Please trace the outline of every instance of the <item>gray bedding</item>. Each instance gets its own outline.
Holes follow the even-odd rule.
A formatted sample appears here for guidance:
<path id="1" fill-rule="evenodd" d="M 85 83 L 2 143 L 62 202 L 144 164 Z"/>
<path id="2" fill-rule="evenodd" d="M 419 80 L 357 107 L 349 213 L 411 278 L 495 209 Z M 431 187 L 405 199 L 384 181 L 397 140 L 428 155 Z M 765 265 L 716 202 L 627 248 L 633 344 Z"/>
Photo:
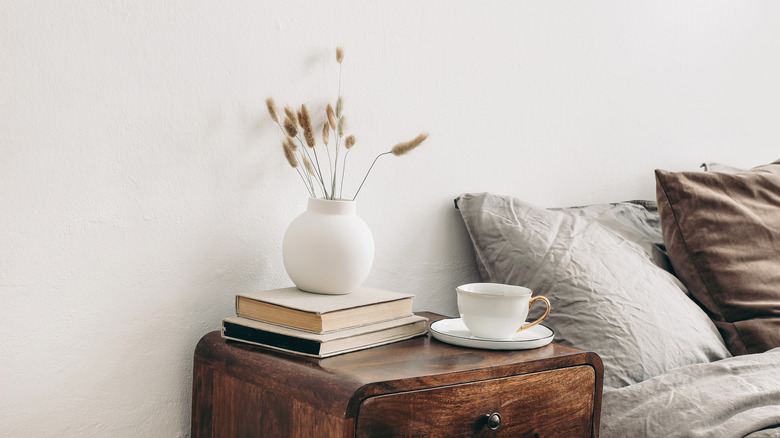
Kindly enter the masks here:
<path id="1" fill-rule="evenodd" d="M 550 210 L 534 206 L 518 198 L 487 193 L 462 194 L 456 201 L 473 244 L 478 268 L 483 281 L 525 286 L 551 300 L 553 310 L 546 321 L 556 330 L 556 341 L 599 353 L 604 365 L 604 391 L 601 419 L 601 436 L 634 438 L 649 437 L 780 437 L 780 348 L 757 354 L 732 357 L 709 316 L 691 299 L 673 276 L 661 247 L 664 242 L 658 213 L 651 203 L 623 203 Z"/>
<path id="2" fill-rule="evenodd" d="M 685 366 L 633 385 L 617 389 L 606 389 L 603 396 L 601 437 L 741 437 L 748 436 L 752 438 L 780 437 L 780 347 L 763 353 L 733 357 L 714 362 Z"/>

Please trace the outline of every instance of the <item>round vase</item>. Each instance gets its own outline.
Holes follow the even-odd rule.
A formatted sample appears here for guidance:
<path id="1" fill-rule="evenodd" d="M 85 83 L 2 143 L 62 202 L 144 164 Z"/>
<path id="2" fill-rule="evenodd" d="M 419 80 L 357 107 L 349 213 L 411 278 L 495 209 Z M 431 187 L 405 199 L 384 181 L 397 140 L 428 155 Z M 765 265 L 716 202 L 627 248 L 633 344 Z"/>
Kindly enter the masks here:
<path id="1" fill-rule="evenodd" d="M 355 201 L 309 198 L 306 210 L 292 221 L 285 232 L 282 245 L 284 266 L 290 278 L 299 289 L 309 292 L 325 294 L 348 294 L 361 285 L 368 275 L 373 264 L 374 250 L 374 242 L 372 234 L 366 223 L 356 215 L 356 206 Z"/>

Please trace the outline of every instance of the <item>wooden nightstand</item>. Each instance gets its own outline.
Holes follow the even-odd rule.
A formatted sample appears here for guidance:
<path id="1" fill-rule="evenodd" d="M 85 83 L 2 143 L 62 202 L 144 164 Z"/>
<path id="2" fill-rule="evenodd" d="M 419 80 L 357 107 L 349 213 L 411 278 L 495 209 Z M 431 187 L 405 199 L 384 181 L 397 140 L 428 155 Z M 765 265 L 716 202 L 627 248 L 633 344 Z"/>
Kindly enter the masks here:
<path id="1" fill-rule="evenodd" d="M 539 349 L 519 351 L 488 351 L 453 346 L 425 336 L 392 344 L 323 359 L 308 358 L 226 341 L 215 331 L 204 336 L 196 347 L 194 362 L 192 421 L 192 437 L 252 437 L 265 436 L 338 437 L 421 436 L 598 437 L 603 373 L 602 363 L 598 355 L 553 343 Z M 443 316 L 427 313 L 419 313 L 435 321 Z"/>

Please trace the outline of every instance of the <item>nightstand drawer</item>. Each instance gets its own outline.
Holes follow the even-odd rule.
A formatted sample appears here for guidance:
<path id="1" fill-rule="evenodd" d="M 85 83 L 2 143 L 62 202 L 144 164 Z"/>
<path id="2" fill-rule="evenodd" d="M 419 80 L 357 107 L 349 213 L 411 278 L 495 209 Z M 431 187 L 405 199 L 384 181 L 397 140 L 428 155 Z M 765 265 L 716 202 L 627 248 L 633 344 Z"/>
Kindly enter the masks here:
<path id="1" fill-rule="evenodd" d="M 397 436 L 475 436 L 547 437 L 551 436 L 572 437 L 587 437 L 591 435 L 596 387 L 596 372 L 591 366 L 577 366 L 547 371 L 441 387 L 369 397 L 360 404 L 355 432 L 358 437 Z M 494 416 L 491 422 L 495 429 L 488 428 L 488 417 L 497 412 L 501 420 Z"/>

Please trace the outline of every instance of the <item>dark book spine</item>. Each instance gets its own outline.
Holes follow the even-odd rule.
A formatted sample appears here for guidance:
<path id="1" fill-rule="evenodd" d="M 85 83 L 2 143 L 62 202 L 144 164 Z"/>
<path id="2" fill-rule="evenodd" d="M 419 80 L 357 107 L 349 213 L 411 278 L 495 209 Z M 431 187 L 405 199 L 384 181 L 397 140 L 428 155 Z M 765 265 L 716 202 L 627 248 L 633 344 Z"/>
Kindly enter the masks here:
<path id="1" fill-rule="evenodd" d="M 245 326 L 229 322 L 224 322 L 224 336 L 233 338 L 284 349 L 315 355 L 320 354 L 320 349 L 321 345 L 318 341 L 309 340 L 267 331 Z"/>

